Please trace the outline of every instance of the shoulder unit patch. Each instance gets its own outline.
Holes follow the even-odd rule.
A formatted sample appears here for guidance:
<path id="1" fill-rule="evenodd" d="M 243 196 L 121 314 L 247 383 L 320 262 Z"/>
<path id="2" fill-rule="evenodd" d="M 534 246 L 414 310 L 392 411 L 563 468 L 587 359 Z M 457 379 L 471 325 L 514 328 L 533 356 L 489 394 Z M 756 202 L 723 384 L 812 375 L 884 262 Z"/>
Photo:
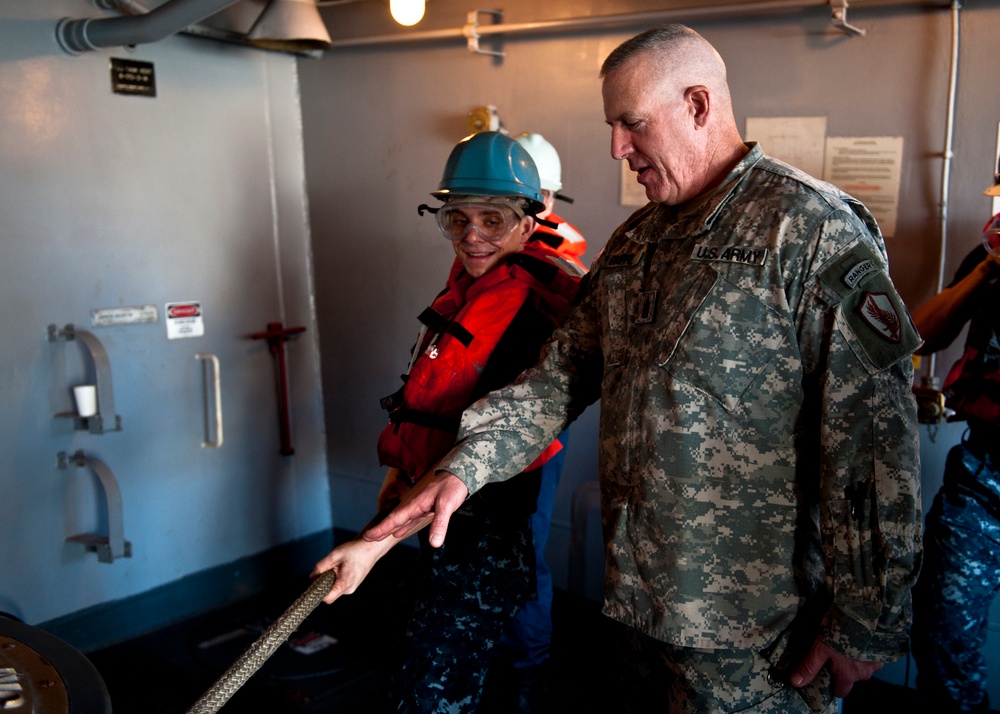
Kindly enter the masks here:
<path id="1" fill-rule="evenodd" d="M 875 293 L 867 292 L 863 297 L 858 307 L 859 312 L 866 323 L 885 338 L 892 342 L 897 343 L 901 341 L 902 320 L 888 294 L 884 292 Z"/>

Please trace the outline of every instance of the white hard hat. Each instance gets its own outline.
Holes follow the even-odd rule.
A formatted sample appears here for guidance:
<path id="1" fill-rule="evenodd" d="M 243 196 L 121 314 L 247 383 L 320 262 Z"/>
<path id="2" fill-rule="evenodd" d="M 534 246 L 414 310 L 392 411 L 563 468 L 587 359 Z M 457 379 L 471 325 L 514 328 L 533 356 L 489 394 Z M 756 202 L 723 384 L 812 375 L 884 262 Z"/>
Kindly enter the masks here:
<path id="1" fill-rule="evenodd" d="M 556 148 L 539 134 L 524 132 L 513 138 L 526 149 L 536 165 L 538 172 L 542 189 L 557 192 L 562 189 L 561 176 L 561 163 Z"/>

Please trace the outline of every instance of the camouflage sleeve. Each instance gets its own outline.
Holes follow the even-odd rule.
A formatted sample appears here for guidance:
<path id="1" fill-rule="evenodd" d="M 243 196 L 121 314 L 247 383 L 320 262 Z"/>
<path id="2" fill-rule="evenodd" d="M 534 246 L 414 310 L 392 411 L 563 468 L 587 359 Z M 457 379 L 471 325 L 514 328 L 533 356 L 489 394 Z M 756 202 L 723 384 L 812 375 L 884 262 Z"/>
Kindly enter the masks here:
<path id="1" fill-rule="evenodd" d="M 892 285 L 876 241 L 865 235 L 825 263 L 800 312 L 799 336 L 809 396 L 804 414 L 809 423 L 804 433 L 816 434 L 819 518 L 825 583 L 833 603 L 821 622 L 820 636 L 829 645 L 846 656 L 873 661 L 891 661 L 906 653 L 911 612 L 910 590 L 919 569 L 921 550 L 921 516 L 918 430 L 912 388 L 913 369 L 910 355 L 921 343 L 907 311 Z"/>
<path id="2" fill-rule="evenodd" d="M 472 494 L 488 483 L 505 480 L 521 472 L 588 406 L 597 400 L 600 394 L 601 362 L 596 326 L 602 324 L 596 307 L 597 291 L 589 291 L 589 274 L 581 284 L 578 303 L 543 348 L 539 364 L 523 373 L 511 384 L 488 394 L 464 411 L 456 447 L 434 468 L 452 472 L 460 478 Z"/>

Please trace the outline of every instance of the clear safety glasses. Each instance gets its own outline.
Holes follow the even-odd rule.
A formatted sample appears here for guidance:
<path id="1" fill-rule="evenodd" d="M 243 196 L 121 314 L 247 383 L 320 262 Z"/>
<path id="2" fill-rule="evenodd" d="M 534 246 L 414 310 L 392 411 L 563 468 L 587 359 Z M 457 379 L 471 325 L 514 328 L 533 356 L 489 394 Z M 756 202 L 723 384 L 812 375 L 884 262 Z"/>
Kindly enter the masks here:
<path id="1" fill-rule="evenodd" d="M 512 207 L 504 204 L 472 203 L 461 203 L 442 206 L 436 211 L 436 221 L 443 235 L 453 242 L 461 242 L 469 231 L 474 229 L 483 240 L 491 242 L 499 241 L 519 224 L 523 216 Z"/>

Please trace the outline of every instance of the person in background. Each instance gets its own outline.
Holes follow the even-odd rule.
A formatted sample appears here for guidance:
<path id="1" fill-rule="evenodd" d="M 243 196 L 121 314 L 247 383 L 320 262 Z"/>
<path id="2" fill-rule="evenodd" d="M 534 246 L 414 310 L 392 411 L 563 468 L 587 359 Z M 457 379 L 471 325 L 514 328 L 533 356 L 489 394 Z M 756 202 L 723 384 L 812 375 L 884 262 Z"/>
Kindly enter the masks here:
<path id="1" fill-rule="evenodd" d="M 448 547 L 452 513 L 487 484 L 508 482 L 589 405 L 600 398 L 600 482 L 606 553 L 605 613 L 618 622 L 619 649 L 608 656 L 607 670 L 619 669 L 603 687 L 613 711 L 800 713 L 833 711 L 856 683 L 907 652 L 911 610 L 910 591 L 920 563 L 919 451 L 911 356 L 921 341 L 888 275 L 885 244 L 874 217 L 861 203 L 834 187 L 766 156 L 759 145 L 743 143 L 736 126 L 724 63 L 711 44 L 688 27 L 666 24 L 626 40 L 602 64 L 604 110 L 614 159 L 627 160 L 650 201 L 617 229 L 591 267 L 574 307 L 544 349 L 541 363 L 464 411 L 458 444 L 365 539 L 391 539 L 430 519 L 429 544 Z"/>
<path id="2" fill-rule="evenodd" d="M 535 232 L 529 240 L 538 240 L 548 245 L 572 263 L 583 273 L 588 269 L 581 259 L 587 248 L 587 243 L 581 232 L 555 212 L 554 207 L 557 199 L 572 203 L 573 199 L 561 194 L 562 184 L 561 160 L 555 147 L 540 134 L 524 132 L 515 136 L 515 140 L 528 151 L 538 169 L 545 207 L 536 217 L 545 220 L 538 224 Z"/>
<path id="3" fill-rule="evenodd" d="M 528 153 L 515 140 L 495 131 L 468 136 L 453 149 L 435 195 L 444 205 L 418 209 L 434 213 L 441 234 L 452 243 L 456 256 L 444 290 L 420 316 L 422 327 L 412 351 L 402 389 L 382 401 L 390 416 L 377 444 L 380 464 L 389 467 L 376 504 L 381 513 L 396 503 L 454 443 L 462 410 L 491 389 L 504 385 L 538 360 L 541 346 L 567 311 L 579 285 L 578 271 L 567 272 L 565 261 L 543 242 L 528 242 L 544 204 L 536 168 Z M 414 581 L 415 605 L 403 638 L 400 669 L 393 681 L 394 712 L 475 712 L 502 632 L 525 602 L 535 596 L 534 552 L 529 516 L 535 511 L 542 465 L 562 447 L 554 440 L 532 464 L 525 464 L 519 479 L 482 490 L 456 513 L 457 534 L 446 549 L 423 548 Z M 353 592 L 376 563 L 396 542 L 371 543 L 360 539 L 339 546 L 315 565 L 314 576 L 333 567 L 339 575 L 325 602 Z"/>
<path id="4" fill-rule="evenodd" d="M 553 628 L 552 614 L 553 594 L 553 578 L 544 553 L 548 539 L 557 489 L 564 464 L 569 435 L 569 429 L 558 436 L 563 448 L 541 467 L 541 479 L 536 511 L 531 516 L 531 527 L 535 553 L 537 598 L 526 602 L 505 632 L 501 640 L 501 648 L 513 671 L 513 685 L 517 699 L 515 707 L 518 712 L 550 711 L 554 705 L 549 659 Z M 587 248 L 586 241 L 578 229 L 553 211 L 556 198 L 573 202 L 559 193 L 563 188 L 560 156 L 554 146 L 538 133 L 522 133 L 513 137 L 531 156 L 539 173 L 541 191 L 545 207 L 537 214 L 538 224 L 528 241 L 546 244 L 567 261 L 566 271 L 582 277 L 587 270 L 580 259 Z"/>
<path id="5" fill-rule="evenodd" d="M 940 712 L 990 712 L 986 663 L 981 650 L 986 641 L 989 611 L 1000 584 L 1000 245 L 1000 213 L 987 222 L 983 243 L 974 248 L 961 263 L 950 285 L 913 311 L 914 321 L 925 342 L 919 353 L 928 355 L 950 346 L 968 324 L 964 352 L 949 372 L 942 386 L 948 408 L 955 412 L 951 420 L 963 420 L 968 424 L 960 443 L 949 450 L 942 484 L 925 519 L 924 562 L 914 594 L 913 652 L 917 667 L 917 689 L 929 710 Z M 996 186 L 986 190 L 987 195 L 1000 195 L 1000 171 Z"/>

